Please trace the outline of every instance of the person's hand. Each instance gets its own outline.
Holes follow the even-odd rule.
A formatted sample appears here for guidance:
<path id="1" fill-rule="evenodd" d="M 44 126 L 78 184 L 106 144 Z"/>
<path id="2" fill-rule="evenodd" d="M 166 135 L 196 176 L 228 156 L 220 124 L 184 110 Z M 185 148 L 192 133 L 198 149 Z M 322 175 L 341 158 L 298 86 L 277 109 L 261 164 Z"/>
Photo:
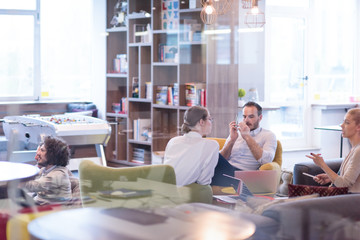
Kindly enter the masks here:
<path id="1" fill-rule="evenodd" d="M 230 136 L 230 140 L 234 142 L 237 140 L 238 136 L 238 126 L 237 126 L 235 121 L 231 121 L 233 122 L 230 122 L 229 126 Z"/>
<path id="2" fill-rule="evenodd" d="M 244 139 L 245 137 L 250 135 L 250 129 L 246 124 L 246 123 L 242 121 L 243 122 L 241 122 L 238 124 L 239 128 L 239 130 L 241 134 L 241 135 Z"/>
<path id="3" fill-rule="evenodd" d="M 310 153 L 310 155 L 306 155 L 306 157 L 307 157 L 313 160 L 313 161 L 317 166 L 322 167 L 325 163 L 323 157 L 322 158 L 321 154 L 318 154 Z"/>
<path id="4" fill-rule="evenodd" d="M 327 174 L 323 173 L 324 174 L 320 174 L 316 175 L 313 179 L 315 179 L 313 180 L 320 184 L 323 185 L 331 182 L 331 181 Z"/>

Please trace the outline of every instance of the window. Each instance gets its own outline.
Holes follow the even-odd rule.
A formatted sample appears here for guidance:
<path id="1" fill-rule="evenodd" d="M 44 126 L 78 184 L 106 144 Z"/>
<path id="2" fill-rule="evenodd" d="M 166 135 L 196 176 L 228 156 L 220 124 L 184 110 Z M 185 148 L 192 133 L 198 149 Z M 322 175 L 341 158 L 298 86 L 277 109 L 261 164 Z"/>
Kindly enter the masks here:
<path id="1" fill-rule="evenodd" d="M 358 24 L 356 13 L 358 13 L 356 6 L 356 0 L 349 0 L 345 3 L 340 1 L 332 0 L 316 0 L 313 7 L 314 11 L 312 25 L 312 35 L 314 45 L 312 54 L 313 58 L 313 73 L 311 81 L 313 83 L 311 96 L 314 101 L 342 102 L 349 101 L 349 97 L 357 94 L 355 90 L 354 59 L 359 52 L 356 48 L 357 30 L 358 29 L 357 22 Z"/>
<path id="2" fill-rule="evenodd" d="M 48 0 L 22 0 L 10 1 L 0 0 L 0 31 L 7 34 L 2 34 L 0 49 L 0 82 L 2 86 L 0 93 L 0 100 L 52 100 L 56 99 L 67 100 L 89 100 L 91 91 L 92 61 L 92 30 L 93 26 L 92 7 L 93 2 L 89 0 L 79 0 L 75 1 L 67 0 L 62 1 Z"/>
<path id="3" fill-rule="evenodd" d="M 320 101 L 327 104 L 349 101 L 351 96 L 359 95 L 359 91 L 356 87 L 357 80 L 354 67 L 359 54 L 357 43 L 358 25 L 359 12 L 356 0 L 351 0 L 344 2 L 333 0 L 301 0 L 293 1 L 267 0 L 266 5 L 267 22 L 266 27 L 266 75 L 265 83 L 266 85 L 265 102 L 271 105 L 281 106 L 277 111 L 268 111 L 266 116 L 268 127 L 275 132 L 279 139 L 283 140 L 285 148 L 295 148 L 311 147 L 313 143 L 309 135 L 311 128 L 311 104 Z"/>

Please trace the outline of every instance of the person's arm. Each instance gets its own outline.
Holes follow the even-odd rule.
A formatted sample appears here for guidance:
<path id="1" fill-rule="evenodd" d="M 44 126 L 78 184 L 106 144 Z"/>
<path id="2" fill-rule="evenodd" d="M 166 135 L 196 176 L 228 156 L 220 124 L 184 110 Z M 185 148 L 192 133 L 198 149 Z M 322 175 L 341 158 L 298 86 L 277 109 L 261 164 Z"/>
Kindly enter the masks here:
<path id="1" fill-rule="evenodd" d="M 334 184 L 335 180 L 340 176 L 332 170 L 325 162 L 321 154 L 316 154 L 312 153 L 309 155 L 307 155 L 305 156 L 313 160 L 314 163 L 318 166 L 324 171 L 331 181 L 332 182 L 333 182 Z"/>
<path id="2" fill-rule="evenodd" d="M 347 161 L 346 163 L 346 167 L 344 167 L 343 172 L 344 173 L 340 176 L 333 182 L 335 186 L 340 187 L 350 187 L 356 183 L 360 174 L 360 161 L 358 161 L 360 158 L 360 148 L 359 148 L 354 152 L 349 154 L 348 159 L 347 159 L 343 161 Z"/>
<path id="3" fill-rule="evenodd" d="M 251 152 L 256 160 L 262 159 L 261 158 L 263 154 L 263 150 L 261 146 L 259 145 L 258 144 L 250 134 L 250 129 L 246 124 L 245 122 L 240 122 L 239 125 L 239 130 L 243 139 L 245 140 Z"/>
<path id="4" fill-rule="evenodd" d="M 238 133 L 237 126 L 235 121 L 233 121 L 229 124 L 229 128 L 230 134 L 229 139 L 226 143 L 225 145 L 220 152 L 220 153 L 224 158 L 228 160 L 229 159 L 234 145 L 238 137 Z"/>
<path id="5" fill-rule="evenodd" d="M 322 185 L 326 184 L 331 182 L 330 178 L 328 177 L 326 173 L 321 173 L 323 174 L 319 174 L 317 175 L 313 178 L 315 182 L 316 182 Z"/>

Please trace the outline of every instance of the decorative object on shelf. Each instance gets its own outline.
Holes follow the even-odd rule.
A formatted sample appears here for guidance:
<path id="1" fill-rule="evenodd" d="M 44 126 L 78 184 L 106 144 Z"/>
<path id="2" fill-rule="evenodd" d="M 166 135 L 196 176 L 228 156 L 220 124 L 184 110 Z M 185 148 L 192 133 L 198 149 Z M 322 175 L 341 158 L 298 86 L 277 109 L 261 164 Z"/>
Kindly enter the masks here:
<path id="1" fill-rule="evenodd" d="M 203 23 L 208 25 L 212 24 L 216 21 L 217 17 L 216 9 L 214 8 L 213 4 L 213 0 L 204 0 L 202 1 L 203 7 L 200 13 L 201 21 L 202 19 Z"/>
<path id="2" fill-rule="evenodd" d="M 248 101 L 250 101 L 257 102 L 259 99 L 258 92 L 256 88 L 250 88 L 248 92 Z"/>
<path id="3" fill-rule="evenodd" d="M 252 5 L 250 11 L 246 13 L 245 18 L 245 24 L 250 28 L 261 28 L 266 23 L 265 18 L 265 14 L 261 11 L 260 10 L 258 6 L 258 0 L 252 0 Z"/>
<path id="4" fill-rule="evenodd" d="M 162 44 L 163 43 L 159 44 L 159 57 L 158 55 L 159 62 L 176 63 L 178 62 L 178 49 L 176 45 L 170 45 Z"/>
<path id="5" fill-rule="evenodd" d="M 245 97 L 246 93 L 246 92 L 243 88 L 239 88 L 238 91 L 238 107 L 242 107 L 245 103 L 245 101 L 241 98 Z"/>
<path id="6" fill-rule="evenodd" d="M 138 77 L 133 77 L 132 80 L 132 97 L 135 98 L 139 98 L 139 81 Z"/>
<path id="7" fill-rule="evenodd" d="M 187 42 L 197 41 L 201 41 L 202 40 L 201 31 L 201 24 L 195 19 L 184 19 L 183 23 L 184 29 L 182 37 L 182 41 Z"/>
<path id="8" fill-rule="evenodd" d="M 151 16 L 152 15 L 144 10 L 140 10 L 139 12 L 133 12 L 129 14 L 129 17 L 134 18 L 150 18 Z"/>
<path id="9" fill-rule="evenodd" d="M 179 23 L 179 4 L 178 0 L 162 0 L 161 20 L 161 26 L 162 30 L 173 30 L 178 29 Z"/>
<path id="10" fill-rule="evenodd" d="M 112 27 L 117 27 L 126 26 L 127 24 L 127 0 L 118 0 L 114 7 L 114 15 L 110 23 L 111 26 L 112 24 Z"/>

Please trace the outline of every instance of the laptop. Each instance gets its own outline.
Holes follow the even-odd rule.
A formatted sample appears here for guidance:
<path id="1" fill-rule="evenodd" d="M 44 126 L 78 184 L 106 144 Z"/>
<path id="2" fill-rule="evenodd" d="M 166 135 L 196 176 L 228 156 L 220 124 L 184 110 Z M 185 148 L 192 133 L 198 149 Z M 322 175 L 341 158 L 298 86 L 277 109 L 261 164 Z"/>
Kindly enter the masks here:
<path id="1" fill-rule="evenodd" d="M 236 178 L 241 179 L 251 192 L 256 195 L 262 195 L 275 194 L 277 190 L 278 184 L 278 179 L 277 172 L 274 170 L 255 170 L 253 171 L 235 171 L 234 175 L 235 177 Z"/>
<path id="2" fill-rule="evenodd" d="M 230 175 L 222 174 L 226 177 L 232 178 L 238 180 L 239 182 L 239 183 L 236 189 L 236 195 L 214 195 L 214 198 L 218 199 L 224 202 L 231 203 L 235 203 L 238 201 L 236 200 L 241 200 L 245 202 L 247 201 L 247 198 L 253 196 L 252 192 L 249 189 L 246 185 L 242 180 L 235 177 L 229 176 Z"/>

